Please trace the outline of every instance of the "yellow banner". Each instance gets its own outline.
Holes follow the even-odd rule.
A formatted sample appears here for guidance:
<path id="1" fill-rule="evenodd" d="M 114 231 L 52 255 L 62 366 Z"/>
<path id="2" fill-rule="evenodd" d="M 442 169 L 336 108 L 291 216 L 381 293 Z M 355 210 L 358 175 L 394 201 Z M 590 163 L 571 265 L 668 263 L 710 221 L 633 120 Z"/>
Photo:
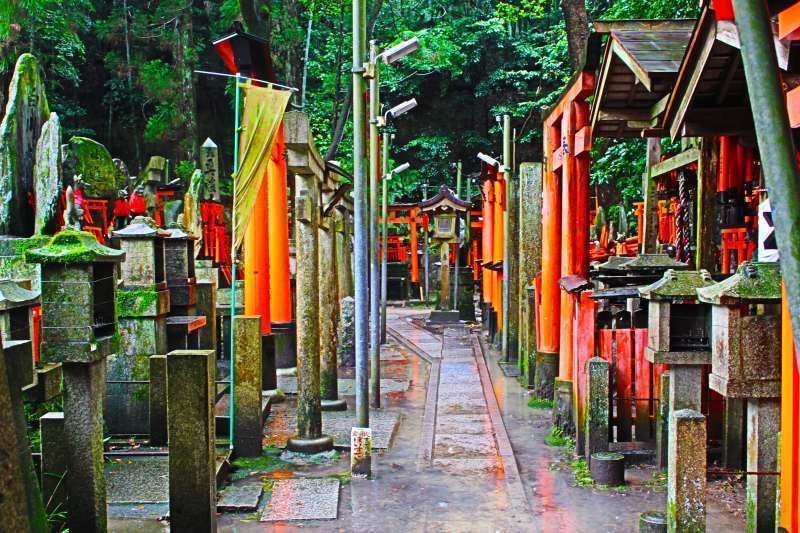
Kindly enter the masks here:
<path id="1" fill-rule="evenodd" d="M 290 91 L 273 89 L 272 87 L 256 87 L 248 83 L 239 86 L 245 91 L 245 102 L 241 128 L 239 150 L 239 168 L 234 178 L 234 245 L 237 250 L 242 243 L 256 197 L 267 174 L 267 169 L 278 129 L 282 121 L 287 104 L 291 95 Z"/>

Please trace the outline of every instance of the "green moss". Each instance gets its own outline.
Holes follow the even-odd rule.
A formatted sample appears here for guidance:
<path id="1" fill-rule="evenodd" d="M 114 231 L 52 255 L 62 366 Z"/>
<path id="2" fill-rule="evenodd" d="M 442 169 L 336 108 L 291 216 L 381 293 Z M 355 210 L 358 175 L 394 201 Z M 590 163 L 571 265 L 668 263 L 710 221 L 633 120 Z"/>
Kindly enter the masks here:
<path id="1" fill-rule="evenodd" d="M 755 499 L 752 493 L 748 490 L 746 494 L 746 533 L 755 533 L 757 530 L 757 521 L 756 504 Z"/>
<path id="2" fill-rule="evenodd" d="M 231 476 L 231 480 L 240 480 L 255 474 L 263 474 L 273 472 L 285 467 L 289 464 L 280 458 L 280 450 L 273 447 L 268 447 L 263 449 L 263 455 L 259 457 L 249 458 L 242 457 L 235 459 L 232 463 L 235 469 Z"/>
<path id="3" fill-rule="evenodd" d="M 119 259 L 124 258 L 124 252 L 104 246 L 97 241 L 92 233 L 75 230 L 64 230 L 53 237 L 48 244 L 40 248 L 27 250 L 25 254 L 26 261 L 34 263 L 61 263 L 65 264 L 88 263 L 104 258 L 110 258 Z"/>
<path id="4" fill-rule="evenodd" d="M 584 487 L 590 487 L 594 485 L 594 482 L 592 478 L 587 464 L 584 458 L 580 457 L 570 462 L 569 465 L 573 472 L 574 476 L 574 482 L 575 486 Z"/>
<path id="5" fill-rule="evenodd" d="M 94 198 L 103 198 L 110 199 L 115 197 L 118 188 L 116 181 L 118 171 L 107 149 L 101 144 L 91 139 L 83 137 L 73 137 L 68 141 L 65 165 L 66 169 L 76 175 L 81 175 L 86 187 L 88 195 Z"/>
<path id="6" fill-rule="evenodd" d="M 335 394 L 338 388 L 337 374 L 329 370 L 323 370 L 320 375 L 320 390 L 322 399 L 335 399 Z"/>
<path id="7" fill-rule="evenodd" d="M 528 402 L 528 407 L 536 409 L 553 409 L 553 400 L 540 399 L 533 396 Z"/>
<path id="8" fill-rule="evenodd" d="M 155 304 L 158 298 L 158 292 L 154 290 L 142 289 L 135 289 L 131 290 L 120 290 L 116 291 L 116 307 L 118 316 L 140 316 L 152 308 Z"/>

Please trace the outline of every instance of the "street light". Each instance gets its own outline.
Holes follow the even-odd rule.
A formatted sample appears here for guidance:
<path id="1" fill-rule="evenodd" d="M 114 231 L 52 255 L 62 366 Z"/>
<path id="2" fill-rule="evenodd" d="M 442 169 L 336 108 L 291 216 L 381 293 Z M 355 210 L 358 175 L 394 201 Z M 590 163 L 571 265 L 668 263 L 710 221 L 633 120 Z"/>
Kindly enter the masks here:
<path id="1" fill-rule="evenodd" d="M 380 264 L 378 253 L 379 226 L 378 221 L 379 198 L 378 194 L 379 178 L 379 128 L 385 124 L 387 118 L 399 116 L 416 106 L 416 99 L 408 100 L 389 110 L 385 117 L 381 117 L 380 110 L 379 81 L 379 61 L 383 60 L 387 64 L 391 64 L 419 48 L 418 38 L 413 38 L 388 49 L 379 55 L 376 40 L 370 41 L 369 60 L 365 67 L 364 77 L 369 79 L 369 137 L 370 141 L 369 152 L 369 246 L 369 360 L 370 364 L 369 387 L 371 394 L 371 405 L 376 408 L 380 408 L 380 344 L 381 338 L 380 323 Z M 388 143 L 387 134 L 384 132 L 384 165 L 388 157 L 387 147 Z M 356 302 L 357 308 L 362 302 Z"/>
<path id="2" fill-rule="evenodd" d="M 410 164 L 406 162 L 400 165 L 388 173 L 384 173 L 387 164 L 385 155 L 384 157 L 384 172 L 382 183 L 382 241 L 383 245 L 381 249 L 381 322 L 381 343 L 385 345 L 386 341 L 387 311 L 387 296 L 388 292 L 387 287 L 388 222 L 388 183 L 395 174 L 399 174 L 410 168 Z M 388 153 L 388 142 L 386 142 L 386 134 L 384 134 L 384 154 Z"/>
<path id="3" fill-rule="evenodd" d="M 488 155 L 478 152 L 477 158 L 488 165 L 497 169 L 500 167 L 500 162 Z"/>
<path id="4" fill-rule="evenodd" d="M 419 40 L 416 36 L 408 40 L 402 42 L 384 51 L 379 57 L 383 60 L 385 64 L 392 64 L 409 54 L 417 50 L 420 46 Z"/>

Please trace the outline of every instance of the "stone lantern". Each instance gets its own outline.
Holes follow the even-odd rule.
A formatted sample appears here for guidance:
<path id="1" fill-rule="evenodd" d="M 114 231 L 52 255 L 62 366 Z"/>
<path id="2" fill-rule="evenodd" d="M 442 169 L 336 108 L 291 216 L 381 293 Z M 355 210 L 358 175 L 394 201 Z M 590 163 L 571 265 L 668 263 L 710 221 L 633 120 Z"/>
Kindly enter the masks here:
<path id="1" fill-rule="evenodd" d="M 689 409 L 700 410 L 701 398 L 702 365 L 711 364 L 711 346 L 708 315 L 710 311 L 708 306 L 698 301 L 697 289 L 714 284 L 708 271 L 681 271 L 670 269 L 665 272 L 662 278 L 650 285 L 639 289 L 640 296 L 648 301 L 648 344 L 645 351 L 646 360 L 656 364 L 670 364 L 670 405 L 672 409 Z"/>
<path id="2" fill-rule="evenodd" d="M 436 322 L 459 322 L 459 311 L 451 311 L 450 292 L 449 243 L 458 242 L 460 237 L 458 229 L 458 223 L 460 215 L 467 212 L 470 206 L 469 202 L 460 200 L 446 185 L 442 185 L 439 192 L 433 197 L 420 203 L 422 213 L 432 214 L 434 222 L 432 238 L 441 244 L 440 292 L 438 310 L 431 314 L 430 320 Z"/>
<path id="3" fill-rule="evenodd" d="M 168 347 L 169 351 L 181 349 L 199 349 L 200 343 L 200 330 L 206 323 L 206 316 L 196 316 L 196 307 L 197 297 L 196 292 L 195 259 L 194 247 L 196 238 L 186 233 L 182 228 L 176 226 L 167 230 L 168 234 L 165 240 L 166 277 L 170 295 L 170 313 L 167 319 L 167 331 Z"/>
<path id="4" fill-rule="evenodd" d="M 781 275 L 778 263 L 743 262 L 734 275 L 717 284 L 697 290 L 699 300 L 712 305 L 712 369 L 709 379 L 709 387 L 731 400 L 743 399 L 747 401 L 747 471 L 760 472 L 773 472 L 777 470 L 777 436 L 780 429 L 781 361 Z M 747 477 L 747 510 L 748 530 L 765 530 L 774 528 L 777 477 L 773 475 L 752 475 Z"/>
<path id="5" fill-rule="evenodd" d="M 64 430 L 67 461 L 68 527 L 75 531 L 97 531 L 106 529 L 106 494 L 103 470 L 103 406 L 106 383 L 106 358 L 118 349 L 117 321 L 115 304 L 116 264 L 124 260 L 125 252 L 101 245 L 91 233 L 73 230 L 65 230 L 55 236 L 44 247 L 26 251 L 26 261 L 41 264 L 42 316 L 41 359 L 48 363 L 62 363 L 64 394 Z"/>
<path id="6" fill-rule="evenodd" d="M 12 352 L 23 352 L 13 356 L 14 360 L 24 362 L 23 374 L 25 386 L 23 390 L 30 390 L 37 386 L 38 382 L 33 352 L 32 336 L 31 332 L 33 317 L 33 308 L 39 305 L 39 293 L 25 289 L 10 279 L 0 280 L 0 333 L 2 337 L 3 352 L 8 356 Z"/>
<path id="7" fill-rule="evenodd" d="M 155 355 L 164 355 L 168 352 L 166 317 L 170 309 L 170 293 L 167 287 L 164 252 L 164 239 L 166 232 L 157 228 L 153 219 L 137 216 L 128 226 L 113 233 L 113 239 L 126 254 L 126 260 L 121 266 L 122 283 L 116 295 L 120 335 L 120 352 L 109 357 L 107 370 L 108 390 L 106 421 L 111 434 L 145 434 L 149 432 L 147 385 L 140 383 L 149 379 L 149 357 Z"/>

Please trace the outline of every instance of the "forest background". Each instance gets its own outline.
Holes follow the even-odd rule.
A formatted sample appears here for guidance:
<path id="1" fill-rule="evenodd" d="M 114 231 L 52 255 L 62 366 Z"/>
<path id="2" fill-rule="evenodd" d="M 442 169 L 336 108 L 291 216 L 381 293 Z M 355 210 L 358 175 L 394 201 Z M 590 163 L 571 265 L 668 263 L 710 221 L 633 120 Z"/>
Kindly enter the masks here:
<path id="1" fill-rule="evenodd" d="M 186 180 L 194 168 L 202 141 L 209 136 L 220 146 L 222 168 L 230 171 L 233 127 L 232 84 L 224 79 L 194 74 L 195 69 L 225 72 L 210 43 L 228 32 L 238 19 L 249 32 L 269 40 L 279 82 L 302 89 L 291 105 L 309 112 L 320 152 L 352 168 L 351 75 L 351 0 L 0 0 L 0 109 L 4 109 L 8 84 L 17 56 L 31 51 L 42 62 L 51 108 L 60 114 L 66 139 L 73 135 L 89 136 L 106 145 L 113 156 L 123 159 L 133 175 L 143 168 L 151 154 L 169 157 L 173 171 Z M 541 111 L 557 100 L 583 55 L 582 45 L 592 19 L 692 18 L 698 13 L 698 0 L 525 0 L 371 0 L 368 4 L 368 36 L 385 47 L 416 34 L 422 49 L 382 71 L 382 100 L 390 105 L 415 96 L 421 105 L 394 122 L 393 160 L 410 162 L 413 168 L 392 182 L 392 198 L 397 201 L 420 201 L 425 183 L 433 190 L 443 183 L 455 185 L 453 162 L 462 159 L 468 177 L 478 171 L 477 151 L 500 155 L 502 135 L 496 116 L 510 112 L 516 132 L 516 162 L 541 160 Z M 642 140 L 612 141 L 599 139 L 594 142 L 592 180 L 603 206 L 622 206 L 630 213 L 630 202 L 640 198 L 645 149 Z"/>

